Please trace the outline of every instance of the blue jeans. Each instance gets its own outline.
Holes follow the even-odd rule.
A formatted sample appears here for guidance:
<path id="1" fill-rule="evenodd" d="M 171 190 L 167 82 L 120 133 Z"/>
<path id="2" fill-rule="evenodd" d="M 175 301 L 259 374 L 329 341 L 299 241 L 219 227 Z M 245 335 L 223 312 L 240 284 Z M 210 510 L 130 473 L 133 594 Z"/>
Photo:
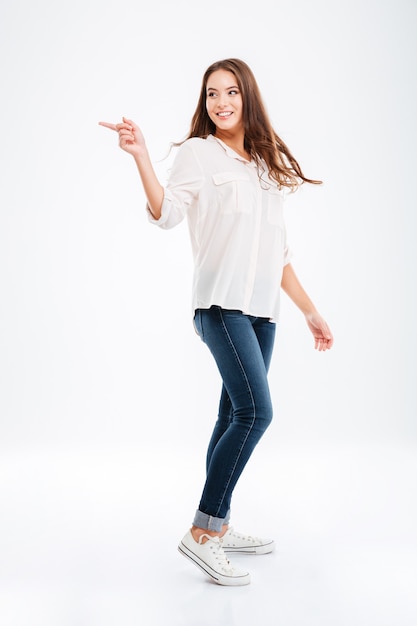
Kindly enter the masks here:
<path id="1" fill-rule="evenodd" d="M 231 499 L 234 488 L 255 447 L 272 420 L 272 407 L 267 375 L 271 359 L 275 334 L 275 324 L 264 318 L 249 316 L 237 310 L 225 310 L 218 306 L 213 306 L 209 309 L 199 309 L 195 311 L 194 324 L 200 337 L 210 350 L 215 360 L 223 381 L 218 417 L 208 448 L 206 470 L 206 480 L 200 503 L 193 524 L 201 528 L 218 531 L 229 522 Z"/>

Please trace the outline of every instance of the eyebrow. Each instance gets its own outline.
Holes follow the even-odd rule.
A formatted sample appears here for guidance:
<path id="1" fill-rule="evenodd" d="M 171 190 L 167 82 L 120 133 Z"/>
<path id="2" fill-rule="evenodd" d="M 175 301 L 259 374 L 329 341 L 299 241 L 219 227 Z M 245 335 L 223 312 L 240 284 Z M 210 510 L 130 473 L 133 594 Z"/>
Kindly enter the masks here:
<path id="1" fill-rule="evenodd" d="M 218 91 L 217 89 L 207 86 L 206 91 Z M 234 89 L 238 89 L 238 87 L 237 85 L 234 85 L 227 87 L 226 90 L 234 88 Z"/>

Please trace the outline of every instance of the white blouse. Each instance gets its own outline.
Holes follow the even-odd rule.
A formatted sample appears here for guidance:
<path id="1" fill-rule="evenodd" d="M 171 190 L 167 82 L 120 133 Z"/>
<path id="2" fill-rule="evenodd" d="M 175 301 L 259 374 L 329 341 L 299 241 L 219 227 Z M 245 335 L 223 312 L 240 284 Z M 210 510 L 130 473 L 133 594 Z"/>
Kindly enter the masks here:
<path id="1" fill-rule="evenodd" d="M 173 228 L 187 216 L 194 261 L 194 271 L 192 297 L 192 309 L 205 308 L 216 305 L 226 309 L 240 310 L 249 315 L 269 318 L 272 322 L 278 319 L 282 272 L 290 257 L 286 240 L 286 231 L 283 216 L 284 191 L 278 189 L 277 184 L 269 179 L 266 171 L 261 172 L 255 163 L 246 160 L 214 136 L 210 135 L 206 139 L 191 138 L 181 145 L 175 158 L 164 193 L 161 217 L 156 221 L 148 211 L 149 221 L 165 229 Z"/>

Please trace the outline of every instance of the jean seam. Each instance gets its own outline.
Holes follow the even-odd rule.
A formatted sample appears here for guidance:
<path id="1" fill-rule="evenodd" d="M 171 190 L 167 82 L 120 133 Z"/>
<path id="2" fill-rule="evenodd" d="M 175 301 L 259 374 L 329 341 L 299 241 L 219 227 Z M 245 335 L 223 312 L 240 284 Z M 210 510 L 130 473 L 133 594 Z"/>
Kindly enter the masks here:
<path id="1" fill-rule="evenodd" d="M 199 316 L 199 320 L 201 331 L 201 338 L 204 342 L 204 334 L 203 321 L 203 317 L 201 309 L 199 309 L 198 312 Z"/>
<path id="2" fill-rule="evenodd" d="M 252 430 L 256 419 L 256 409 L 252 391 L 250 386 L 249 381 L 242 363 L 232 340 L 226 326 L 221 308 L 219 308 L 219 313 L 223 329 L 229 342 L 229 344 L 232 348 L 246 382 L 248 391 L 249 391 L 253 409 L 253 418 L 244 440 L 241 445 L 228 479 L 225 486 L 217 509 L 217 516 L 232 478 L 242 452 Z"/>

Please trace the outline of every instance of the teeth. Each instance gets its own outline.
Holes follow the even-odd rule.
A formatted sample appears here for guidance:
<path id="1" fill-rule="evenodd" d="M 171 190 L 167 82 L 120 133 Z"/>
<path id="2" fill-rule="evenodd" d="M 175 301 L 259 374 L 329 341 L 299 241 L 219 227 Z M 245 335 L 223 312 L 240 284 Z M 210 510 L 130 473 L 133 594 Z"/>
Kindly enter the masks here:
<path id="1" fill-rule="evenodd" d="M 227 117 L 231 115 L 231 112 L 223 112 L 216 114 L 221 117 Z"/>

